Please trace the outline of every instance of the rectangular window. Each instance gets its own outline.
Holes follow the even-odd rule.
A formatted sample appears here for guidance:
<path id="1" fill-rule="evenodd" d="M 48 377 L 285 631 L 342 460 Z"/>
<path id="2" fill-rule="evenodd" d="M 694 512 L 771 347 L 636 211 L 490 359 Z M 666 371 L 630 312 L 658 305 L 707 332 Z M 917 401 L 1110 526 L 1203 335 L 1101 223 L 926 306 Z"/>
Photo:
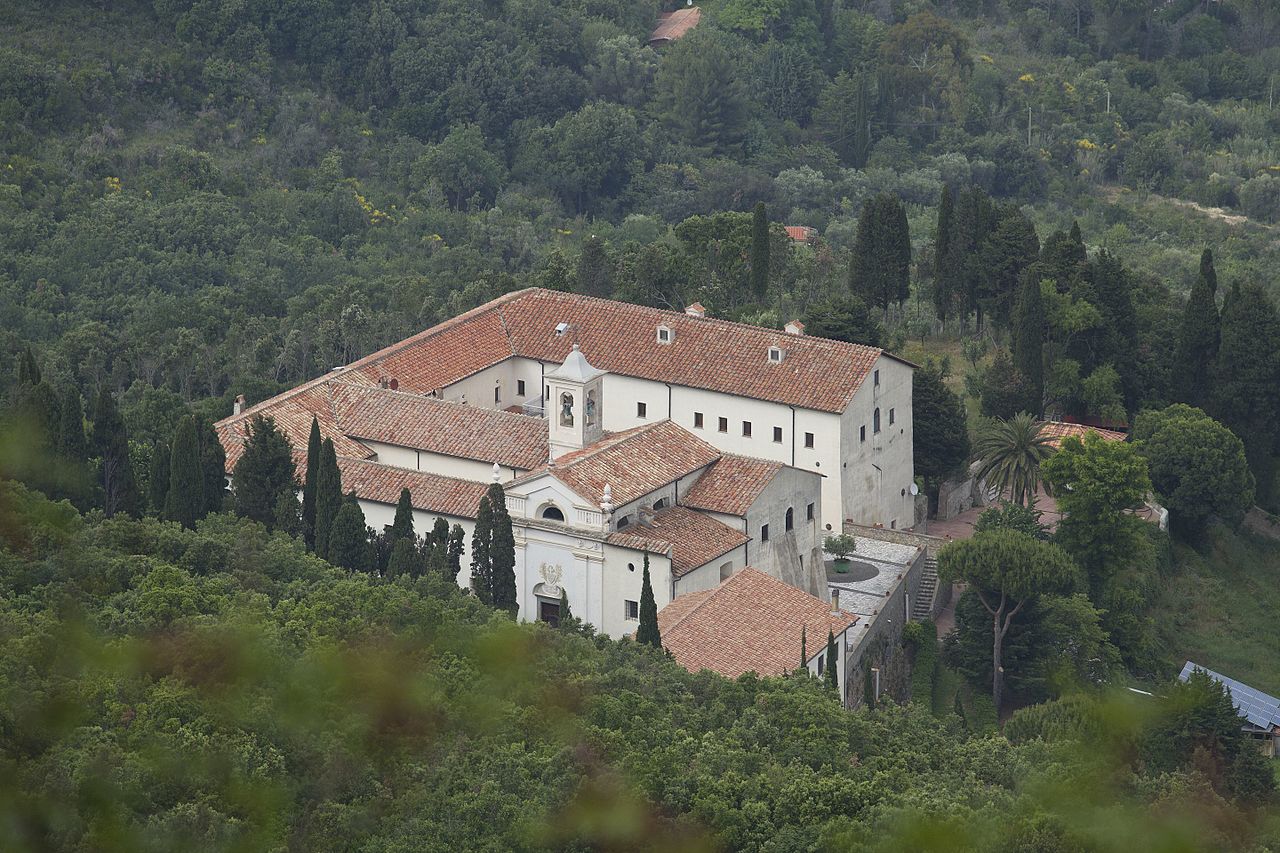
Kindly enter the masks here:
<path id="1" fill-rule="evenodd" d="M 814 513 L 814 504 L 808 502 L 806 512 L 806 519 L 809 521 L 813 521 L 815 516 Z"/>
<path id="2" fill-rule="evenodd" d="M 526 395 L 526 385 L 524 380 L 517 380 L 517 395 L 522 397 Z"/>
<path id="3" fill-rule="evenodd" d="M 638 609 L 639 605 L 637 601 L 631 600 L 625 600 L 625 618 L 629 620 L 638 620 Z"/>
<path id="4" fill-rule="evenodd" d="M 728 419 L 724 417 L 720 417 L 718 420 L 718 431 L 722 433 L 727 433 L 728 429 Z"/>
<path id="5" fill-rule="evenodd" d="M 647 404 L 644 402 L 637 402 L 637 417 L 642 418 L 647 417 Z"/>
<path id="6" fill-rule="evenodd" d="M 773 429 L 773 441 L 780 444 L 783 440 L 783 428 L 775 426 Z"/>
<path id="7" fill-rule="evenodd" d="M 751 437 L 752 433 L 752 426 L 751 422 L 747 421 L 742 421 L 742 435 L 745 437 Z"/>
<path id="8" fill-rule="evenodd" d="M 699 412 L 694 412 L 694 427 L 699 429 L 703 428 L 704 424 L 704 417 L 703 413 Z"/>
<path id="9" fill-rule="evenodd" d="M 500 403 L 500 386 L 496 385 L 494 391 L 494 400 L 495 404 Z"/>
<path id="10" fill-rule="evenodd" d="M 770 525 L 766 524 L 761 526 L 761 542 L 769 542 L 769 526 Z"/>
<path id="11" fill-rule="evenodd" d="M 895 409 L 890 407 L 889 414 L 889 424 L 892 425 L 895 423 Z"/>
<path id="12" fill-rule="evenodd" d="M 865 442 L 866 436 L 866 425 L 861 425 L 860 428 L 860 442 Z"/>
<path id="13" fill-rule="evenodd" d="M 814 434 L 810 432 L 806 432 L 805 435 L 804 444 L 805 448 L 812 449 L 814 446 L 814 442 L 815 438 Z"/>
<path id="14" fill-rule="evenodd" d="M 821 676 L 824 674 L 825 654 L 823 654 L 818 656 L 818 675 Z"/>
<path id="15" fill-rule="evenodd" d="M 880 372 L 877 368 L 874 372 L 874 377 L 873 384 L 878 387 L 880 384 Z"/>

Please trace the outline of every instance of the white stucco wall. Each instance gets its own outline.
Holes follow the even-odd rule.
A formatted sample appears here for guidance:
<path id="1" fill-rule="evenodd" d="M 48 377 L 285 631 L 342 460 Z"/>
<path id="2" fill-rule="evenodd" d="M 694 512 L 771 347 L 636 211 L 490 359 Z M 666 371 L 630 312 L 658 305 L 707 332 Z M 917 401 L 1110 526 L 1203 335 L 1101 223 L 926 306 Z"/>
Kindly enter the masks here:
<path id="1" fill-rule="evenodd" d="M 442 396 L 445 400 L 461 402 L 465 396 L 466 404 L 489 408 L 506 408 L 513 405 L 519 405 L 537 397 L 542 393 L 541 386 L 542 367 L 540 362 L 520 357 L 513 357 L 469 376 L 444 388 Z M 526 393 L 522 396 L 518 394 L 517 380 L 524 380 Z M 499 399 L 496 406 L 494 396 L 495 387 L 499 392 Z"/>
<path id="2" fill-rule="evenodd" d="M 856 393 L 841 419 L 842 462 L 840 471 L 845 516 L 861 524 L 881 524 L 885 527 L 908 527 L 914 523 L 914 497 L 909 493 L 913 480 L 912 419 L 911 414 L 912 368 L 898 361 L 881 355 L 874 367 L 881 372 L 878 386 L 870 375 Z M 881 414 L 881 432 L 874 432 L 874 411 L 878 408 Z M 865 425 L 866 441 L 860 439 L 860 430 Z M 894 424 L 889 423 L 891 408 L 895 414 Z"/>
<path id="3" fill-rule="evenodd" d="M 686 573 L 675 582 L 676 596 L 693 592 L 715 588 L 721 581 L 721 568 L 728 564 L 730 574 L 735 573 L 747 565 L 747 546 L 744 544 L 713 560 L 704 565 Z"/>
<path id="4" fill-rule="evenodd" d="M 474 529 L 474 520 L 429 513 L 415 509 L 413 513 L 414 531 L 418 537 L 431 533 L 437 518 L 444 518 L 451 528 L 456 524 L 464 529 L 463 551 L 458 579 L 459 585 L 464 588 L 470 588 L 470 554 L 471 540 Z M 359 503 L 365 515 L 366 524 L 378 533 L 393 523 L 396 506 L 360 499 Z"/>
<path id="5" fill-rule="evenodd" d="M 753 539 L 747 545 L 747 562 L 772 576 L 821 598 L 827 596 L 825 576 L 820 577 L 822 530 L 822 478 L 814 472 L 788 467 L 779 472 L 747 511 L 745 532 Z M 788 509 L 793 509 L 793 530 L 786 532 L 786 514 Z M 765 523 L 769 525 L 770 541 L 762 542 L 762 527 Z M 807 521 L 807 505 L 813 502 L 815 519 Z"/>
<path id="6" fill-rule="evenodd" d="M 593 623 L 600 630 L 612 637 L 620 637 L 635 632 L 639 621 L 625 618 L 625 601 L 630 600 L 638 603 L 641 597 L 643 557 L 642 552 L 606 544 L 604 548 L 605 564 L 602 587 L 604 606 L 602 621 Z M 665 555 L 649 553 L 651 583 L 657 608 L 661 610 L 671 599 L 670 560 Z"/>
<path id="7" fill-rule="evenodd" d="M 379 442 L 363 440 L 361 442 L 377 454 L 376 461 L 382 464 L 477 482 L 492 483 L 492 461 L 472 460 Z M 509 482 L 525 471 L 516 468 L 501 467 L 502 482 Z"/>
<path id="8" fill-rule="evenodd" d="M 848 695 L 847 686 L 848 668 L 844 659 L 848 654 L 850 628 L 835 636 L 836 646 L 838 650 L 837 672 L 838 688 L 842 701 L 846 700 Z M 821 658 L 825 668 L 826 641 L 827 637 L 816 638 L 807 637 L 807 644 L 808 650 L 812 655 L 807 663 L 810 674 L 815 678 L 819 678 L 819 659 Z"/>

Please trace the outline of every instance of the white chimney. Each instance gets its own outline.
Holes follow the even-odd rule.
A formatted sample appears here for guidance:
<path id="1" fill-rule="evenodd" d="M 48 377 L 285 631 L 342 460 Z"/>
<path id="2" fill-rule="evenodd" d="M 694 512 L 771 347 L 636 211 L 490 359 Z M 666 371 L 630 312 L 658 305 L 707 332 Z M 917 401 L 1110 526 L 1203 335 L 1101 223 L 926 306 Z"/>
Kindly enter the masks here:
<path id="1" fill-rule="evenodd" d="M 502 475 L 500 465 L 496 461 L 492 468 L 492 478 L 494 483 L 500 483 Z"/>
<path id="2" fill-rule="evenodd" d="M 801 336 L 804 334 L 805 324 L 798 319 L 794 319 L 785 324 L 784 331 L 788 334 L 796 336 Z"/>
<path id="3" fill-rule="evenodd" d="M 686 306 L 685 311 L 686 315 L 697 318 L 704 318 L 706 315 L 706 311 L 703 305 L 699 302 L 696 302 Z"/>
<path id="4" fill-rule="evenodd" d="M 241 394 L 236 397 L 233 406 L 233 415 L 240 415 L 244 408 L 246 401 L 245 395 Z"/>

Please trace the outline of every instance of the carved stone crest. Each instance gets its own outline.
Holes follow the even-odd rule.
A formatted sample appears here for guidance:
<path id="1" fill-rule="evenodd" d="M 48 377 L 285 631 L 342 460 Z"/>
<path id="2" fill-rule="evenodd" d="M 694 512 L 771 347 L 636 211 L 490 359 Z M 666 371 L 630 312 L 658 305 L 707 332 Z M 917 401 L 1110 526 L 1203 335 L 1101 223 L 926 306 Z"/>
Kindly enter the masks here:
<path id="1" fill-rule="evenodd" d="M 545 562 L 539 566 L 539 574 L 545 586 L 546 593 L 553 596 L 559 594 L 560 590 L 560 582 L 562 578 L 563 571 L 561 566 L 557 564 L 553 565 Z"/>

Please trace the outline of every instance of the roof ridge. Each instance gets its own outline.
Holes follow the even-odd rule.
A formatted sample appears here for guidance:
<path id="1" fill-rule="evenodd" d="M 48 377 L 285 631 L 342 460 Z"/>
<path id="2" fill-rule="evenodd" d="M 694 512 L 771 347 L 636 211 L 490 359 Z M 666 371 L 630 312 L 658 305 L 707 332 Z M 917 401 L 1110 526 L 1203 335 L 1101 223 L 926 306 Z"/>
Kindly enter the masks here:
<path id="1" fill-rule="evenodd" d="M 532 422 L 544 420 L 541 417 L 506 411 L 505 409 L 495 409 L 416 393 L 397 389 L 385 388 L 378 385 L 365 385 L 361 383 L 348 382 L 340 379 L 334 379 L 331 384 L 339 384 L 360 391 L 365 391 L 371 394 L 380 394 L 397 395 L 429 405 L 437 405 L 489 415 Z"/>

